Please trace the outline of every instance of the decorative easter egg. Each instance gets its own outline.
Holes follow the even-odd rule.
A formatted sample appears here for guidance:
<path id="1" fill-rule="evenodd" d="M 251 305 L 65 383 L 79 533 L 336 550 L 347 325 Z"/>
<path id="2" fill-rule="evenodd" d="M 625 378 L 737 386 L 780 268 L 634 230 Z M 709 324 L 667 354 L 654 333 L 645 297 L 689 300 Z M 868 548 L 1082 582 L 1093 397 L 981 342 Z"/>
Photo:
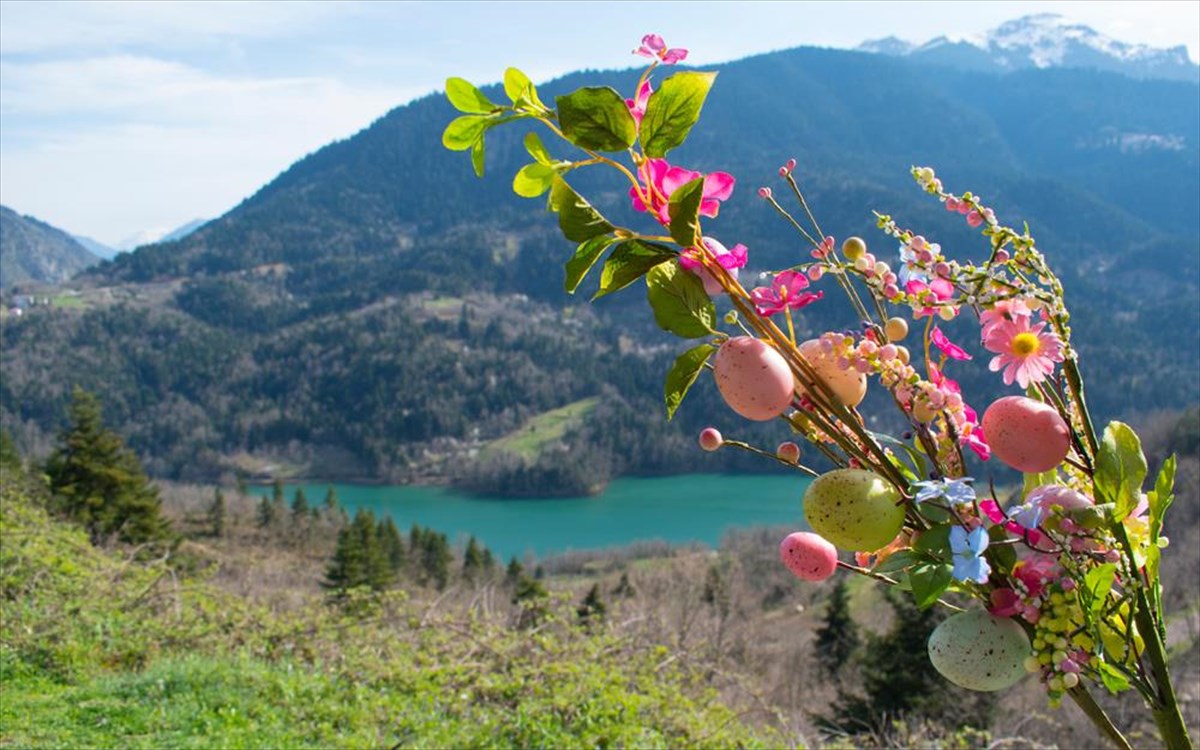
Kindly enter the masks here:
<path id="1" fill-rule="evenodd" d="M 995 691 L 1010 687 L 1026 675 L 1025 660 L 1033 653 L 1028 637 L 1020 625 L 1010 618 L 996 617 L 984 610 L 977 609 L 953 615 L 938 626 L 927 641 L 929 657 L 936 670 L 949 681 L 963 688 L 979 691 Z"/>
<path id="2" fill-rule="evenodd" d="M 1054 408 L 1042 402 L 1021 396 L 1006 396 L 992 403 L 983 414 L 982 428 L 994 455 L 1007 465 L 1025 473 L 1041 473 L 1056 467 L 1065 459 L 1070 448 L 1070 432 L 1066 423 Z"/>
<path id="3" fill-rule="evenodd" d="M 720 432 L 716 428 L 708 427 L 702 430 L 699 435 L 698 440 L 700 446 L 703 450 L 711 452 L 720 449 L 723 444 L 723 438 Z"/>
<path id="4" fill-rule="evenodd" d="M 833 575 L 837 566 L 837 551 L 833 544 L 816 534 L 809 532 L 797 532 L 789 535 L 780 543 L 780 556 L 786 567 L 799 578 L 808 581 L 822 581 Z"/>
<path id="5" fill-rule="evenodd" d="M 839 367 L 835 357 L 830 353 L 826 353 L 817 338 L 799 344 L 799 351 L 812 366 L 815 372 L 844 405 L 851 407 L 859 405 L 865 396 L 867 385 L 866 375 L 853 369 L 843 369 Z M 805 388 L 797 384 L 797 392 L 803 396 L 808 392 Z"/>
<path id="6" fill-rule="evenodd" d="M 906 319 L 899 317 L 891 317 L 886 323 L 884 328 L 885 334 L 889 342 L 895 342 L 904 339 L 908 333 L 909 328 Z"/>
<path id="7" fill-rule="evenodd" d="M 765 421 L 780 415 L 790 406 L 793 395 L 793 375 L 786 361 L 776 350 L 760 340 L 752 337 L 730 338 L 720 347 L 714 361 L 713 372 L 717 387 L 725 402 L 738 414 L 750 420 Z"/>
<path id="8" fill-rule="evenodd" d="M 856 469 L 839 469 L 827 473 L 813 480 L 804 495 L 804 514 L 812 529 L 839 548 L 850 551 L 874 551 L 892 542 L 902 529 L 905 513 L 900 494 L 894 486 L 873 472 Z"/>
<path id="9" fill-rule="evenodd" d="M 865 255 L 867 248 L 865 242 L 857 236 L 846 238 L 842 245 L 842 252 L 849 261 L 853 262 Z"/>

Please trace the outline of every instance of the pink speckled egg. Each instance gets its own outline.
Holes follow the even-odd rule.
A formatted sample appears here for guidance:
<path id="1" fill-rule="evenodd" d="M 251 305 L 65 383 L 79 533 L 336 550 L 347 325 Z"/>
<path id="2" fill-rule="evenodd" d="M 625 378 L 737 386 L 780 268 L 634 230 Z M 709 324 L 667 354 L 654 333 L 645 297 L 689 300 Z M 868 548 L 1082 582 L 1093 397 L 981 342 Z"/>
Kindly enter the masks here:
<path id="1" fill-rule="evenodd" d="M 760 340 L 752 337 L 738 337 L 727 340 L 718 350 L 713 367 L 714 376 L 718 390 L 730 408 L 745 418 L 756 421 L 767 421 L 782 414 L 790 405 L 793 395 L 793 375 L 786 361 L 776 350 Z"/>
<path id="2" fill-rule="evenodd" d="M 808 581 L 822 581 L 833 575 L 837 566 L 837 551 L 833 544 L 817 534 L 809 532 L 797 532 L 789 535 L 780 544 L 780 555 L 787 568 L 800 579 Z"/>
<path id="3" fill-rule="evenodd" d="M 996 457 L 1006 464 L 1025 473 L 1038 473 L 1047 471 L 1059 465 L 1065 458 L 1070 448 L 1070 432 L 1066 423 L 1054 408 L 1042 402 L 1021 396 L 1006 396 L 990 404 L 983 417 L 982 425 L 986 439 Z"/>
<path id="4" fill-rule="evenodd" d="M 813 339 L 801 343 L 798 348 L 802 355 L 809 361 L 815 372 L 844 405 L 851 407 L 857 406 L 864 399 L 867 387 L 866 375 L 853 369 L 842 370 L 832 355 L 825 352 L 819 339 Z M 805 388 L 797 384 L 797 392 L 802 395 L 807 394 Z"/>

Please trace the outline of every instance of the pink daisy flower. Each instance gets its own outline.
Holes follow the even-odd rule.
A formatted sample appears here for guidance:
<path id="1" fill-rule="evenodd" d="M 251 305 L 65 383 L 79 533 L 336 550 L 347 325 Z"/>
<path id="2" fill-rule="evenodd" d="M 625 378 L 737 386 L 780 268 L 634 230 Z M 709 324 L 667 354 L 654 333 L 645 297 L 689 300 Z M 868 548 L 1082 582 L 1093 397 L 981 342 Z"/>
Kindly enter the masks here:
<path id="1" fill-rule="evenodd" d="M 1030 384 L 1042 382 L 1053 371 L 1055 362 L 1063 362 L 1062 343 L 1055 333 L 1045 330 L 1048 324 L 1044 321 L 1031 325 L 1030 316 L 1017 315 L 1007 319 L 996 320 L 988 329 L 983 339 L 984 348 L 998 355 L 989 362 L 989 368 L 992 372 L 1003 370 L 1003 383 L 1010 385 L 1015 381 L 1023 388 L 1028 388 Z"/>

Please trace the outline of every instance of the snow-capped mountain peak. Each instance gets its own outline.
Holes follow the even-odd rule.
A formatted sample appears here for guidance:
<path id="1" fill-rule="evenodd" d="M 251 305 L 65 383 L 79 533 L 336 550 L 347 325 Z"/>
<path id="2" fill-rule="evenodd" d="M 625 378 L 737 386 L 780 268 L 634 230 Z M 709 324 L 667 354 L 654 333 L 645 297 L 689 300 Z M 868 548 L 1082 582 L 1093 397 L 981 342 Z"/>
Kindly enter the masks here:
<path id="1" fill-rule="evenodd" d="M 1006 22 L 984 34 L 957 38 L 939 37 L 920 45 L 913 45 L 893 37 L 867 42 L 858 48 L 862 51 L 899 56 L 978 69 L 1008 71 L 1029 68 L 1071 67 L 1107 70 L 1139 78 L 1164 78 L 1177 80 L 1200 81 L 1200 67 L 1191 61 L 1184 46 L 1165 49 L 1123 42 L 1104 35 L 1085 25 L 1072 22 L 1058 14 L 1045 13 L 1027 16 Z"/>

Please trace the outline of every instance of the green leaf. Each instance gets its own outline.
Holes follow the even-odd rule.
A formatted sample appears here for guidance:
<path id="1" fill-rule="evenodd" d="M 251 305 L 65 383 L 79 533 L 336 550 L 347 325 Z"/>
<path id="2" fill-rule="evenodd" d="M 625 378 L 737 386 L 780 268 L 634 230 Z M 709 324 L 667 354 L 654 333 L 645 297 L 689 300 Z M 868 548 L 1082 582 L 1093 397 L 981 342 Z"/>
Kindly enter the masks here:
<path id="1" fill-rule="evenodd" d="M 928 468 L 923 456 L 908 443 L 897 439 L 887 434 L 870 432 L 870 436 L 879 443 L 902 451 L 912 463 L 911 467 L 898 460 L 893 462 L 911 482 L 919 481 L 928 476 Z"/>
<path id="2" fill-rule="evenodd" d="M 1022 499 L 1026 498 L 1033 490 L 1046 485 L 1057 483 L 1057 469 L 1052 469 L 1042 473 L 1027 473 L 1023 475 L 1024 479 L 1022 495 Z"/>
<path id="3" fill-rule="evenodd" d="M 675 253 L 665 246 L 636 240 L 628 240 L 619 244 L 606 261 L 601 274 L 600 288 L 592 298 L 594 300 L 620 290 L 638 279 L 658 264 L 675 257 Z"/>
<path id="4" fill-rule="evenodd" d="M 543 194 L 551 188 L 556 172 L 553 168 L 537 163 L 533 163 L 524 166 L 516 174 L 513 181 L 513 190 L 517 195 L 528 198 L 534 198 Z"/>
<path id="5" fill-rule="evenodd" d="M 704 178 L 699 177 L 676 189 L 671 195 L 668 208 L 670 217 L 669 230 L 672 238 L 683 247 L 695 246 L 699 232 L 699 212 L 703 196 Z"/>
<path id="6" fill-rule="evenodd" d="M 701 371 L 705 363 L 717 348 L 707 344 L 703 344 L 687 351 L 677 357 L 665 380 L 664 388 L 666 409 L 668 420 L 672 419 L 674 414 Z"/>
<path id="7" fill-rule="evenodd" d="M 1097 494 L 1106 501 L 1115 503 L 1114 522 L 1122 522 L 1139 503 L 1141 487 L 1148 469 L 1137 435 L 1128 425 L 1114 421 L 1106 427 L 1096 459 L 1094 481 Z"/>
<path id="8" fill-rule="evenodd" d="M 569 142 L 583 149 L 598 151 L 622 151 L 629 148 L 635 141 L 638 127 L 621 95 L 610 87 L 584 87 L 570 94 L 556 98 L 559 123 L 564 136 Z"/>
<path id="9" fill-rule="evenodd" d="M 1116 694 L 1128 690 L 1131 686 L 1127 678 L 1120 671 L 1110 664 L 1102 661 L 1096 664 L 1102 681 L 1111 694 Z"/>
<path id="10" fill-rule="evenodd" d="M 952 567 L 947 564 L 923 564 L 912 569 L 909 574 L 909 579 L 915 602 L 920 609 L 925 609 L 933 605 L 946 590 L 952 581 Z"/>
<path id="11" fill-rule="evenodd" d="M 1166 512 L 1175 499 L 1173 493 L 1177 462 L 1177 457 L 1173 453 L 1163 463 L 1157 476 L 1154 489 L 1148 496 L 1150 541 L 1155 543 L 1161 531 Z"/>
<path id="12" fill-rule="evenodd" d="M 516 68 L 510 67 L 505 71 L 504 80 L 504 87 L 506 93 L 514 105 L 530 104 L 539 109 L 546 109 L 538 97 L 535 86 L 523 72 Z"/>
<path id="13" fill-rule="evenodd" d="M 574 242 L 583 242 L 597 236 L 610 233 L 614 227 L 583 198 L 576 193 L 561 177 L 556 176 L 552 182 L 550 201 L 551 208 L 559 214 L 560 229 L 566 238 Z"/>
<path id="14" fill-rule="evenodd" d="M 656 321 L 661 328 L 684 338 L 699 338 L 715 333 L 713 329 L 716 319 L 715 306 L 704 289 L 703 284 L 697 276 L 683 269 L 676 262 L 663 262 L 651 269 L 646 276 L 647 296 Z"/>
<path id="15" fill-rule="evenodd" d="M 715 79 L 717 73 L 695 72 L 679 72 L 663 81 L 661 87 L 650 96 L 640 128 L 640 140 L 645 156 L 653 158 L 660 158 L 685 141 L 693 125 L 698 121 L 701 109 Z"/>
<path id="16" fill-rule="evenodd" d="M 448 150 L 461 151 L 472 148 L 476 142 L 482 138 L 483 134 L 494 122 L 492 117 L 477 115 L 465 115 L 456 118 L 449 123 L 443 132 L 442 143 Z"/>
<path id="17" fill-rule="evenodd" d="M 920 533 L 913 542 L 913 548 L 920 552 L 943 559 L 948 558 L 950 554 L 949 534 L 953 524 L 946 523 L 934 526 Z"/>
<path id="18" fill-rule="evenodd" d="M 524 146 L 531 157 L 538 163 L 549 167 L 554 165 L 555 161 L 550 155 L 537 134 L 533 132 L 528 132 L 524 139 Z"/>
<path id="19" fill-rule="evenodd" d="M 477 177 L 482 178 L 484 175 L 485 166 L 484 157 L 485 153 L 484 138 L 481 136 L 471 148 L 471 159 L 472 165 Z"/>
<path id="20" fill-rule="evenodd" d="M 471 114 L 489 114 L 499 109 L 499 105 L 492 102 L 475 86 L 464 79 L 456 77 L 447 78 L 445 89 L 447 98 L 454 107 L 460 111 Z"/>
<path id="21" fill-rule="evenodd" d="M 1014 546 L 1010 544 L 996 544 L 1005 541 L 1008 537 L 1007 530 L 1001 525 L 994 525 L 988 531 L 990 543 L 989 550 L 993 560 L 1003 572 L 1011 571 L 1018 559 Z"/>
<path id="22" fill-rule="evenodd" d="M 565 265 L 565 277 L 564 288 L 569 293 L 574 294 L 578 286 L 606 249 L 615 241 L 615 237 L 608 235 L 601 235 L 592 238 L 580 244 L 575 254 Z"/>
<path id="23" fill-rule="evenodd" d="M 1115 580 L 1116 568 L 1116 563 L 1105 563 L 1090 570 L 1084 577 L 1084 586 L 1080 593 L 1085 605 L 1093 617 L 1099 615 L 1104 607 L 1109 593 Z"/>
<path id="24" fill-rule="evenodd" d="M 906 550 L 902 550 L 887 557 L 872 569 L 874 572 L 883 574 L 902 571 L 911 567 L 917 563 L 918 559 L 916 555 L 910 551 Z"/>

